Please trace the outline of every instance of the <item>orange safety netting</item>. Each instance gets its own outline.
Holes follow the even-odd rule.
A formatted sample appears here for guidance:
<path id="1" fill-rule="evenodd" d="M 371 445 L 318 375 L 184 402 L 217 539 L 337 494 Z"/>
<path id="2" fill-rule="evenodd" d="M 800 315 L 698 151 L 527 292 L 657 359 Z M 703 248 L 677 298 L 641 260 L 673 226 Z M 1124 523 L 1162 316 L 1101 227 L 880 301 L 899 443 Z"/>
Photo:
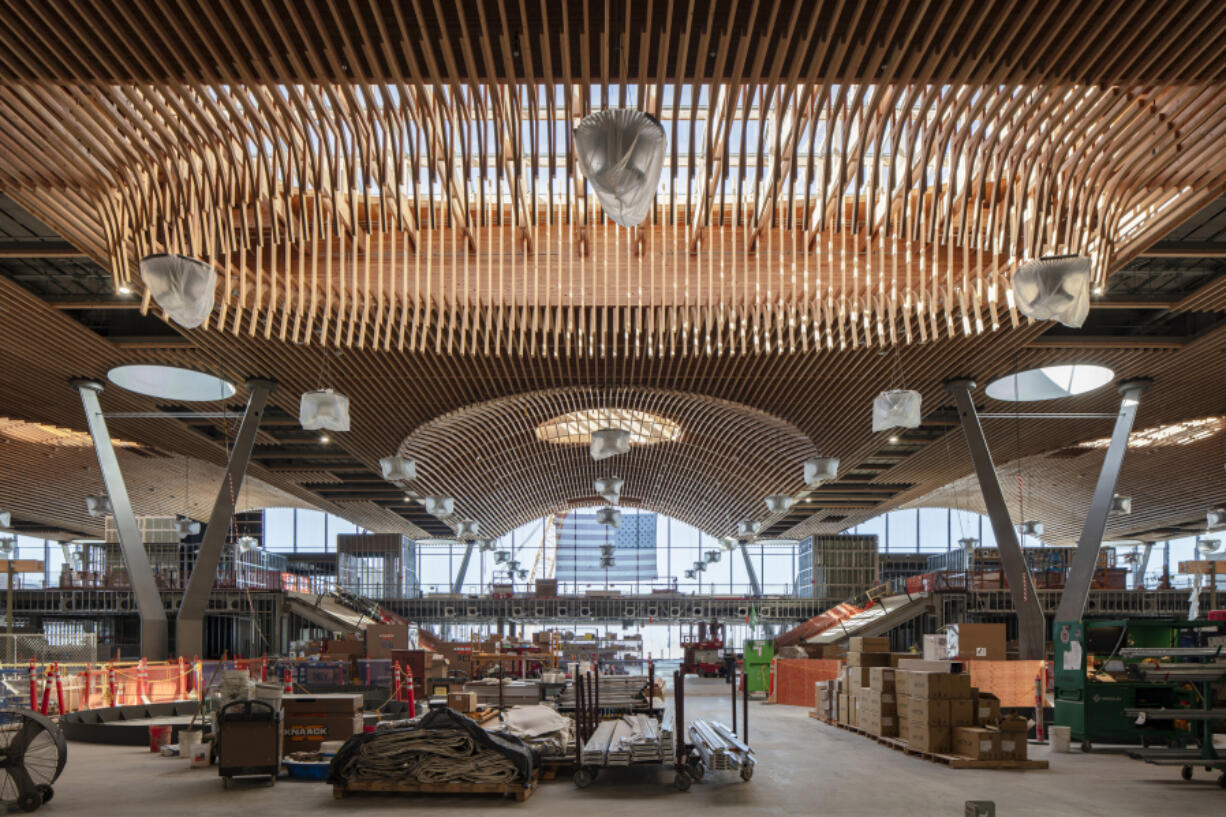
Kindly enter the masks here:
<path id="1" fill-rule="evenodd" d="M 832 680 L 838 677 L 843 662 L 836 659 L 775 659 L 775 703 L 812 708 L 815 706 L 815 683 L 819 681 Z"/>

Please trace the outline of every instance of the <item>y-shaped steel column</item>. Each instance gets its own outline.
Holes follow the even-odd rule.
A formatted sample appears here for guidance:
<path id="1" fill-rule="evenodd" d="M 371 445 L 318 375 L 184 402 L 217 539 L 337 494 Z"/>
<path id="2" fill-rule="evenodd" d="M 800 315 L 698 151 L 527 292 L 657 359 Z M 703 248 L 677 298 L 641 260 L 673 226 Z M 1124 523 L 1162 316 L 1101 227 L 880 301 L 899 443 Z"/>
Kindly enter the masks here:
<path id="1" fill-rule="evenodd" d="M 79 391 L 106 489 L 111 504 L 130 585 L 135 598 L 141 623 L 141 652 L 143 657 L 153 660 L 162 660 L 168 657 L 168 624 L 166 615 L 126 488 L 120 468 L 101 408 L 98 395 L 103 389 L 102 384 L 92 380 L 74 379 L 70 384 Z"/>
<path id="2" fill-rule="evenodd" d="M 453 580 L 451 591 L 452 595 L 462 593 L 463 583 L 467 573 L 472 555 L 477 543 L 473 541 L 468 541 L 461 563 Z"/>
<path id="3" fill-rule="evenodd" d="M 181 656 L 203 655 L 203 618 L 220 559 L 262 416 L 268 397 L 277 385 L 270 380 L 254 379 L 246 384 L 250 394 L 249 401 L 232 448 L 227 470 L 222 480 L 179 610 L 176 623 L 176 653 Z"/>
<path id="4" fill-rule="evenodd" d="M 976 384 L 968 378 L 946 382 L 947 391 L 955 398 L 960 419 L 996 541 L 1002 567 L 1008 582 L 1010 594 L 1018 616 L 1019 634 L 1019 659 L 1042 659 L 1045 655 L 1046 624 L 1032 576 L 1025 562 L 971 394 Z"/>
<path id="5" fill-rule="evenodd" d="M 1121 383 L 1119 389 L 1122 399 L 1109 446 L 1102 465 L 1089 510 L 1085 517 L 1082 530 L 1056 614 L 1055 622 L 1069 622 L 1078 620 L 1082 617 L 1095 570 L 1108 516 L 1141 396 L 1153 383 L 1149 380 L 1140 379 Z"/>

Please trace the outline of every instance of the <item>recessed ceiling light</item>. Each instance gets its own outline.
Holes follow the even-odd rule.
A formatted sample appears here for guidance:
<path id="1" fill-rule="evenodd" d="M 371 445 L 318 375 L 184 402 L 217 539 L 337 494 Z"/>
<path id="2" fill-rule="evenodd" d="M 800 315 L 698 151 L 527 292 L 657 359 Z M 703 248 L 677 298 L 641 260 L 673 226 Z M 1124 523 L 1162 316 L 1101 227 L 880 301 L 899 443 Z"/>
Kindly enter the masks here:
<path id="1" fill-rule="evenodd" d="M 325 434 L 321 434 L 319 437 L 319 442 L 322 444 L 327 444 L 331 441 L 329 435 Z"/>
<path id="2" fill-rule="evenodd" d="M 900 442 L 900 437 L 897 435 L 892 435 L 888 438 L 888 442 L 892 444 L 896 444 Z"/>
<path id="3" fill-rule="evenodd" d="M 122 285 L 117 288 L 117 294 L 126 296 L 132 294 L 132 289 L 126 285 Z"/>
<path id="4" fill-rule="evenodd" d="M 1095 390 L 1110 382 L 1115 375 L 1111 369 L 1103 366 L 1084 364 L 1065 364 L 1040 367 L 1011 374 L 993 381 L 987 385 L 985 392 L 988 397 L 1003 401 L 1015 402 L 1038 401 L 1074 396 Z"/>

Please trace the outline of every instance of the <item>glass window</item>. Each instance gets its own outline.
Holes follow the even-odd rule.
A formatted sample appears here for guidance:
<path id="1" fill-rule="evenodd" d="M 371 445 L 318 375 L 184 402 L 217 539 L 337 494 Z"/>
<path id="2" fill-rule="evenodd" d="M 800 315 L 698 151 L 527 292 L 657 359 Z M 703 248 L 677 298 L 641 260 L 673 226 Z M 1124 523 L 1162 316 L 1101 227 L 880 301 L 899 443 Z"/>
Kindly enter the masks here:
<path id="1" fill-rule="evenodd" d="M 291 552 L 295 550 L 295 508 L 270 508 L 264 510 L 263 539 L 264 547 L 270 551 Z"/>
<path id="2" fill-rule="evenodd" d="M 919 515 L 919 550 L 923 552 L 940 552 L 948 550 L 951 546 L 950 537 L 950 514 L 947 508 L 921 508 Z"/>

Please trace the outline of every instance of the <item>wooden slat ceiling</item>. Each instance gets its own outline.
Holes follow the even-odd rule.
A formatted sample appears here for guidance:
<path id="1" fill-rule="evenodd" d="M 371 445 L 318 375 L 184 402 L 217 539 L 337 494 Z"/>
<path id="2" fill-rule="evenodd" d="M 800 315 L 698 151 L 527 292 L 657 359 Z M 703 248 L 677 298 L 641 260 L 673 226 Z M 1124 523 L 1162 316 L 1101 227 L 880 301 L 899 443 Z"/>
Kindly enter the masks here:
<path id="1" fill-rule="evenodd" d="M 1180 227 L 1226 189 L 1226 6 L 1205 3 L 913 4 L 722 2 L 517 3 L 145 2 L 118 5 L 14 2 L 0 21 L 0 190 L 42 227 L 8 230 L 0 308 L 45 326 L 48 339 L 5 325 L 5 361 L 33 375 L 0 400 L 3 415 L 81 427 L 80 405 L 62 383 L 71 373 L 101 377 L 114 362 L 145 359 L 281 381 L 254 466 L 270 485 L 375 529 L 434 536 L 448 529 L 401 493 L 449 496 L 491 536 L 562 505 L 591 501 L 591 478 L 606 474 L 577 449 L 534 440 L 536 423 L 577 407 L 650 410 L 682 425 L 683 441 L 639 448 L 607 469 L 627 478 L 624 496 L 723 536 L 748 517 L 778 535 L 837 530 L 965 475 L 968 465 L 943 408 L 942 379 L 965 373 L 986 380 L 1024 365 L 1088 360 L 1159 379 L 1141 414 L 1146 422 L 1180 418 L 1188 408 L 1165 376 L 1213 363 L 1223 298 L 1217 270 L 1203 268 L 1188 291 L 1142 309 L 1135 336 L 1114 276 L 1157 240 L 1211 242 Z M 583 114 L 610 107 L 635 107 L 659 117 L 669 138 L 663 179 L 647 223 L 630 232 L 611 224 L 577 169 L 569 129 Z M 1081 333 L 1019 320 L 1007 296 L 1013 269 L 1027 258 L 1066 251 L 1090 255 L 1105 300 Z M 163 251 L 188 252 L 219 269 L 218 305 L 204 329 L 183 332 L 157 323 L 136 267 L 142 255 Z M 298 393 L 324 383 L 352 397 L 354 429 L 326 446 L 294 429 Z M 215 423 L 120 423 L 134 441 L 216 463 L 225 443 Z M 927 422 L 895 440 L 868 432 L 868 406 L 876 391 L 905 384 L 924 393 Z M 815 453 L 842 457 L 845 475 L 779 518 L 765 517 L 764 495 L 800 492 L 800 460 Z M 988 428 L 994 446 L 1018 436 L 1021 457 L 1077 442 L 1080 430 L 1065 426 L 1024 432 Z M 376 460 L 398 449 L 419 460 L 417 485 L 381 485 Z M 123 285 L 145 295 L 134 310 L 110 293 Z M 103 400 L 157 408 L 109 389 Z M 40 269 L 75 275 L 44 287 Z M 87 258 L 65 258 L 64 239 Z"/>

